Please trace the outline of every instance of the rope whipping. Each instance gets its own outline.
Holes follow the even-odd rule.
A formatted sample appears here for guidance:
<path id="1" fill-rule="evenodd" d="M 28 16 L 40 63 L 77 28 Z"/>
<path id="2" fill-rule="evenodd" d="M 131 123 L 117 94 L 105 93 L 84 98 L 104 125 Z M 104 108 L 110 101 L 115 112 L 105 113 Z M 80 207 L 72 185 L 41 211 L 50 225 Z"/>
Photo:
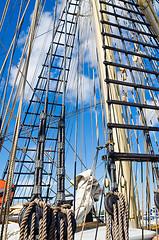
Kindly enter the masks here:
<path id="1" fill-rule="evenodd" d="M 113 216 L 111 216 L 107 211 L 106 231 L 106 235 L 105 240 L 111 240 L 113 236 L 113 240 L 127 240 L 129 239 L 129 235 L 128 231 L 129 221 L 128 206 L 126 202 L 125 198 L 123 194 L 118 192 L 109 192 L 106 194 L 110 194 L 112 196 L 116 196 L 117 198 L 117 204 L 115 203 L 113 203 Z M 111 229 L 111 225 L 112 227 L 112 232 Z"/>
<path id="2" fill-rule="evenodd" d="M 52 207 L 48 204 L 38 199 L 33 200 L 35 201 L 24 203 L 24 208 L 26 208 L 25 214 L 23 216 L 22 220 L 20 224 L 20 240 L 36 239 L 34 238 L 39 235 L 39 239 L 44 240 L 51 240 L 51 239 L 55 240 L 59 239 L 62 240 L 66 239 L 66 235 L 67 235 L 67 239 L 72 240 L 74 235 L 72 218 L 74 217 L 74 212 L 69 204 L 65 204 L 60 207 L 52 206 Z M 37 220 L 38 216 L 40 218 L 38 222 Z M 67 232 L 65 235 L 65 231 Z"/>

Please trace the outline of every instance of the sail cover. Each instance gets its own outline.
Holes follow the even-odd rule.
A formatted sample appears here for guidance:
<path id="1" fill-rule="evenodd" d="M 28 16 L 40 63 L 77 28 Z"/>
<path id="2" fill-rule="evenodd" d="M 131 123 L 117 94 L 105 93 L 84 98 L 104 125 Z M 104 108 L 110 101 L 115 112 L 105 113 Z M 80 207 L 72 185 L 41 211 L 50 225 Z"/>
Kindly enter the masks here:
<path id="1" fill-rule="evenodd" d="M 75 211 L 76 223 L 79 224 L 83 222 L 86 215 L 87 214 L 89 213 L 92 207 L 94 202 L 98 201 L 102 191 L 101 192 L 101 188 L 97 180 L 93 175 L 93 171 L 91 170 L 87 170 L 83 172 L 76 176 L 76 184 L 77 190 L 76 194 L 75 207 Z"/>

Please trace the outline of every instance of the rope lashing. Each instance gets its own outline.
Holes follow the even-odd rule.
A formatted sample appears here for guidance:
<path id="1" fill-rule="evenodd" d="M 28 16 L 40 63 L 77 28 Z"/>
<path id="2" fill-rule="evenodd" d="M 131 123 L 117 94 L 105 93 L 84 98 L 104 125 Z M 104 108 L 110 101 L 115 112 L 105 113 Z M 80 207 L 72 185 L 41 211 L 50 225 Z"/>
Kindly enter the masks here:
<path id="1" fill-rule="evenodd" d="M 128 228 L 129 223 L 128 212 L 128 206 L 125 200 L 125 198 L 123 194 L 118 192 L 108 192 L 106 197 L 105 200 L 105 207 L 107 211 L 106 228 L 106 235 L 105 239 L 107 240 L 111 240 L 113 236 L 113 240 L 127 240 L 129 239 Z M 111 224 L 112 226 L 112 237 L 111 234 Z"/>
<path id="2" fill-rule="evenodd" d="M 106 144 L 102 146 L 98 146 L 96 147 L 99 151 L 100 150 L 107 147 L 109 144 L 113 146 L 114 146 L 115 143 L 111 141 L 107 141 L 109 142 L 106 142 Z"/>
<path id="3" fill-rule="evenodd" d="M 74 236 L 75 228 L 74 213 L 70 208 L 72 207 L 68 204 L 65 204 L 60 207 L 53 206 L 52 208 L 49 204 L 48 204 L 38 199 L 33 200 L 35 201 L 24 203 L 24 207 L 21 212 L 19 217 L 20 223 L 20 240 L 34 240 L 37 235 L 39 240 L 58 240 L 58 239 L 62 240 L 66 239 L 73 240 Z"/>

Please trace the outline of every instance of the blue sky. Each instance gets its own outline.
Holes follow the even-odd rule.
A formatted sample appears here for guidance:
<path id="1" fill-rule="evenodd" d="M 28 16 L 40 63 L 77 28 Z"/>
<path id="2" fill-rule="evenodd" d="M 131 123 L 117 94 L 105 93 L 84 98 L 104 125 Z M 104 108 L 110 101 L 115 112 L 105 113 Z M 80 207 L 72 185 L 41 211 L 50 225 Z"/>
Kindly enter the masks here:
<path id="1" fill-rule="evenodd" d="M 51 37 L 51 32 L 48 32 L 51 29 L 52 14 L 54 7 L 54 1 L 52 0 L 46 2 L 44 13 L 39 28 L 38 36 L 35 42 L 28 74 L 28 80 L 34 88 L 36 81 L 47 51 Z M 82 89 L 84 97 L 83 96 L 83 104 L 81 99 L 80 98 L 79 108 L 82 108 L 82 103 L 85 107 L 90 105 L 90 98 L 94 105 L 93 87 L 92 80 L 93 79 L 92 66 L 94 66 L 95 72 L 95 79 L 97 79 L 96 86 L 97 102 L 100 102 L 100 90 L 99 92 L 98 70 L 95 62 L 86 59 L 92 54 L 90 35 L 86 42 L 83 36 L 80 47 L 82 53 L 82 48 L 85 48 L 85 53 L 82 59 L 80 76 Z M 78 155 L 81 156 L 81 133 L 83 130 L 83 148 L 82 153 L 84 162 L 90 169 L 93 159 L 93 150 L 92 135 L 94 140 L 94 153 L 96 150 L 97 141 L 96 130 L 95 111 L 93 107 L 92 113 L 93 123 L 91 126 L 91 112 L 89 111 L 84 113 L 84 127 L 82 124 L 82 113 L 78 118 Z M 13 13 L 7 12 L 7 19 L 4 23 L 0 37 L 0 40 L 4 46 L 3 48 L 0 43 L 0 66 L 5 59 L 5 52 L 4 47 L 7 49 L 9 48 L 16 24 L 17 15 L 19 7 L 17 6 L 20 1 L 11 1 L 10 8 L 15 7 Z M 14 57 L 14 61 L 18 63 L 28 31 L 28 27 L 30 26 L 31 16 L 35 2 L 31 0 L 23 25 L 16 51 Z M 73 65 L 72 70 L 72 77 L 70 81 L 70 86 L 68 92 L 73 95 L 72 100 L 68 99 L 67 103 L 71 102 L 73 111 L 75 110 L 76 92 L 74 84 L 76 77 L 76 70 Z M 67 173 L 73 178 L 73 171 L 74 153 L 69 149 L 66 153 L 66 160 Z M 100 105 L 97 109 L 99 129 L 100 141 L 101 146 L 105 144 L 104 133 L 101 110 Z M 74 148 L 75 145 L 75 116 L 67 120 L 70 124 L 68 132 L 68 139 L 71 134 L 70 142 Z M 13 65 L 10 80 L 9 91 L 11 90 L 16 71 L 16 66 Z M 2 165 L 4 166 L 8 157 L 8 153 L 3 149 L 1 154 L 2 158 Z M 99 179 L 103 176 L 104 170 L 103 165 L 101 165 L 96 172 L 97 178 Z M 27 87 L 24 104 L 24 108 L 28 105 L 28 101 L 30 98 L 29 87 Z M 40 61 L 38 64 L 39 68 L 35 75 L 34 79 L 32 81 L 32 76 L 35 68 L 40 55 L 41 56 Z M 7 72 L 8 60 L 1 84 L 1 90 L 7 73 Z M 89 86 L 89 77 L 88 68 L 90 71 L 90 83 L 92 84 L 91 89 L 92 92 L 90 97 Z M 75 49 L 73 61 L 77 64 L 77 49 Z M 104 153 L 104 150 L 99 153 L 99 165 L 102 161 L 101 158 Z M 11 124 L 9 132 L 12 132 L 14 128 L 14 119 Z M 78 174 L 81 170 L 81 166 L 79 160 L 77 164 Z M 0 1 L 0 9 L 4 9 L 4 1 Z M 143 151 L 143 141 L 141 136 L 140 139 L 140 146 Z M 7 142 L 6 145 L 10 150 L 11 143 Z M 140 165 L 136 163 L 136 169 L 139 169 Z M 134 109 L 133 111 L 133 116 L 137 115 Z M 140 170 L 136 170 L 136 172 L 140 175 Z M 137 149 L 136 142 L 133 147 Z M 1 168 L 0 173 L 3 173 L 3 168 Z M 66 143 L 66 150 L 68 149 L 68 145 Z M 131 138 L 135 141 L 135 136 Z M 9 98 L 9 92 L 8 92 L 7 98 Z M 14 113 L 16 114 L 17 108 L 16 108 Z M 135 119 L 137 123 L 139 119 Z M 92 125 L 94 129 L 92 133 Z M 82 26 L 82 19 L 81 22 L 81 27 Z M 116 54 L 116 60 L 118 57 Z M 94 47 L 94 52 L 96 52 Z M 24 114 L 24 110 L 22 114 Z"/>

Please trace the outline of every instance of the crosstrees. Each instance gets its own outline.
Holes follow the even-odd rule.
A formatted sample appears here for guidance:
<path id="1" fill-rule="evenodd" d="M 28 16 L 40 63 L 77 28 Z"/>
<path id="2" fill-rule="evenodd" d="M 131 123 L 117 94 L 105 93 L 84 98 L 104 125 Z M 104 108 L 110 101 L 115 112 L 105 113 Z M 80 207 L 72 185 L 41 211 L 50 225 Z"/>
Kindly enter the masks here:
<path id="1" fill-rule="evenodd" d="M 129 129 L 143 130 L 148 131 L 159 131 L 159 127 L 144 126 L 140 125 L 134 125 L 126 124 L 108 123 L 107 126 L 110 127 L 116 128 Z"/>
<path id="2" fill-rule="evenodd" d="M 157 154 L 143 154 L 127 153 L 122 153 L 112 152 L 114 153 L 109 153 L 109 157 L 113 158 L 117 161 L 134 161 L 143 162 L 141 161 L 146 162 L 151 162 L 149 161 L 155 162 L 159 161 L 159 155 Z M 107 156 L 103 156 L 103 161 L 106 157 Z"/>

